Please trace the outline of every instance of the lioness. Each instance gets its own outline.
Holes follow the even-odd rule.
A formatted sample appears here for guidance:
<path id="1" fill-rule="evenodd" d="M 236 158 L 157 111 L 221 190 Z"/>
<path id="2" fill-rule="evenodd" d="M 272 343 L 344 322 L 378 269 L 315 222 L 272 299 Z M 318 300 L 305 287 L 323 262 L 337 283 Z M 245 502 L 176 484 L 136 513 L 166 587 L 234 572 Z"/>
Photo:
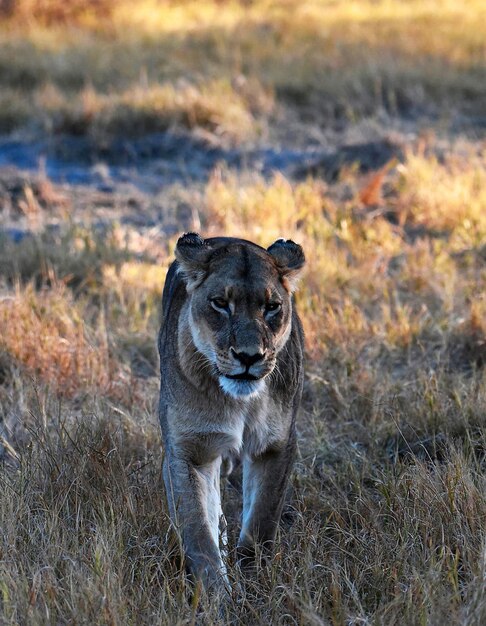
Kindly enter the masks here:
<path id="1" fill-rule="evenodd" d="M 160 418 L 165 448 L 164 477 L 171 518 L 180 529 L 189 570 L 207 587 L 227 588 L 227 577 L 219 546 L 220 538 L 219 526 L 222 514 L 220 498 L 220 472 L 222 461 L 235 454 L 241 455 L 243 468 L 243 513 L 237 553 L 243 565 L 248 565 L 255 556 L 255 545 L 259 544 L 264 552 L 270 549 L 275 537 L 296 445 L 295 422 L 303 386 L 303 330 L 293 302 L 292 292 L 305 261 L 302 248 L 291 240 L 277 240 L 267 250 L 246 240 L 222 237 L 203 239 L 197 234 L 189 233 L 179 238 L 175 252 L 176 259 L 169 268 L 163 293 L 163 319 L 159 337 L 161 373 Z"/>

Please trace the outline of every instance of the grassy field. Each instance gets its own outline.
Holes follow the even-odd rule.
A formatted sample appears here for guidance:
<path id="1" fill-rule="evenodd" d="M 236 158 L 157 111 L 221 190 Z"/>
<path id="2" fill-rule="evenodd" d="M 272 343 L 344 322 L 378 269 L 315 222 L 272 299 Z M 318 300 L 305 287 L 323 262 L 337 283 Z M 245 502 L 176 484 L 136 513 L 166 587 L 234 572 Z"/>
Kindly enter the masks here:
<path id="1" fill-rule="evenodd" d="M 20 127 L 101 135 L 116 132 L 137 132 L 165 129 L 177 124 L 208 131 L 219 139 L 234 142 L 256 141 L 269 134 L 279 137 L 289 109 L 296 113 L 300 140 L 309 138 L 303 127 L 338 125 L 384 110 L 394 115 L 430 113 L 446 125 L 456 108 L 464 112 L 484 114 L 486 91 L 486 10 L 481 0 L 374 1 L 338 2 L 329 0 L 297 1 L 216 2 L 212 0 L 176 2 L 149 0 L 137 3 L 81 0 L 63 4 L 56 0 L 12 0 L 15 10 L 0 30 L 0 129 L 6 131 Z"/>
<path id="2" fill-rule="evenodd" d="M 480 625 L 486 623 L 486 358 L 486 10 L 482 1 L 366 1 L 142 2 L 19 0 L 5 7 L 0 28 L 0 131 L 23 137 L 86 136 L 99 145 L 113 137 L 173 130 L 204 139 L 210 145 L 239 147 L 340 144 L 385 137 L 400 144 L 401 156 L 375 171 L 364 172 L 355 164 L 344 164 L 333 177 L 316 167 L 305 176 L 263 175 L 255 169 L 217 166 L 206 181 L 167 184 L 156 193 L 114 185 L 113 192 L 53 181 L 42 172 L 0 171 L 0 624 L 189 624 L 204 623 L 316 625 Z M 266 246 L 282 235 L 303 244 L 308 262 L 297 300 L 307 336 L 306 384 L 299 424 L 299 454 L 272 564 L 252 581 L 242 581 L 230 553 L 229 571 L 236 589 L 224 620 L 208 599 L 189 596 L 177 535 L 170 528 L 161 477 L 162 449 L 157 421 L 158 365 L 155 344 L 164 278 L 179 232 L 194 229 L 206 234 L 242 235 Z M 240 501 L 237 473 L 223 488 L 232 546 L 238 534 Z M 29 233 L 18 242 L 5 234 L 14 224 Z"/>

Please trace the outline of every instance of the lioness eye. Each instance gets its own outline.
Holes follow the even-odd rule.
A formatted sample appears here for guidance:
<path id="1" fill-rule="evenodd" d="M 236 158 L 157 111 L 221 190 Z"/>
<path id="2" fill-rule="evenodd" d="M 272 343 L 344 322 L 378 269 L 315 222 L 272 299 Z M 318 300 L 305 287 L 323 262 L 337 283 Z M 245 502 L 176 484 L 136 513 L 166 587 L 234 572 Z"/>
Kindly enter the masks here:
<path id="1" fill-rule="evenodd" d="M 214 308 L 218 310 L 227 310 L 228 308 L 228 303 L 225 299 L 221 298 L 211 298 L 211 303 Z"/>
<path id="2" fill-rule="evenodd" d="M 265 308 L 265 312 L 268 313 L 274 313 L 280 310 L 282 305 L 278 302 L 271 302 L 266 304 Z"/>

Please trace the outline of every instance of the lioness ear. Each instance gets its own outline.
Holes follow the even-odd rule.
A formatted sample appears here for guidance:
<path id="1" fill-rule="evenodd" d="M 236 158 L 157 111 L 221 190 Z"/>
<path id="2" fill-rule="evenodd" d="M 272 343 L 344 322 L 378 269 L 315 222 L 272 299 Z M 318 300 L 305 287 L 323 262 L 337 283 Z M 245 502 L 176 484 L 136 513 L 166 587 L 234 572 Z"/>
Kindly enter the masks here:
<path id="1" fill-rule="evenodd" d="M 267 250 L 274 258 L 282 277 L 282 282 L 287 290 L 291 292 L 295 290 L 301 270 L 305 263 L 305 256 L 302 247 L 291 240 L 279 239 L 272 244 Z"/>
<path id="2" fill-rule="evenodd" d="M 179 265 L 179 270 L 183 276 L 188 292 L 193 291 L 203 280 L 206 274 L 210 252 L 210 247 L 198 233 L 187 233 L 178 239 L 175 251 L 175 255 Z"/>

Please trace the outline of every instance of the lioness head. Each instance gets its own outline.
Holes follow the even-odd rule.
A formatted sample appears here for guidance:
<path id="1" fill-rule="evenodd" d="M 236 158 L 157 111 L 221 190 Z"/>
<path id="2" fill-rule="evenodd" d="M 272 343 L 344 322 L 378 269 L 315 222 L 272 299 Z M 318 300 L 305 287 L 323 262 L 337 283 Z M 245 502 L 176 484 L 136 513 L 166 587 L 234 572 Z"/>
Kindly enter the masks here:
<path id="1" fill-rule="evenodd" d="M 302 248 L 291 240 L 278 240 L 266 250 L 252 243 L 236 239 L 224 238 L 202 239 L 198 234 L 190 233 L 179 238 L 175 253 L 186 287 L 189 299 L 189 316 L 191 332 L 195 346 L 209 361 L 223 391 L 234 397 L 247 397 L 259 393 L 265 385 L 264 380 L 274 369 L 278 352 L 282 349 L 290 335 L 292 315 L 292 292 L 296 284 L 296 280 L 305 260 Z"/>

